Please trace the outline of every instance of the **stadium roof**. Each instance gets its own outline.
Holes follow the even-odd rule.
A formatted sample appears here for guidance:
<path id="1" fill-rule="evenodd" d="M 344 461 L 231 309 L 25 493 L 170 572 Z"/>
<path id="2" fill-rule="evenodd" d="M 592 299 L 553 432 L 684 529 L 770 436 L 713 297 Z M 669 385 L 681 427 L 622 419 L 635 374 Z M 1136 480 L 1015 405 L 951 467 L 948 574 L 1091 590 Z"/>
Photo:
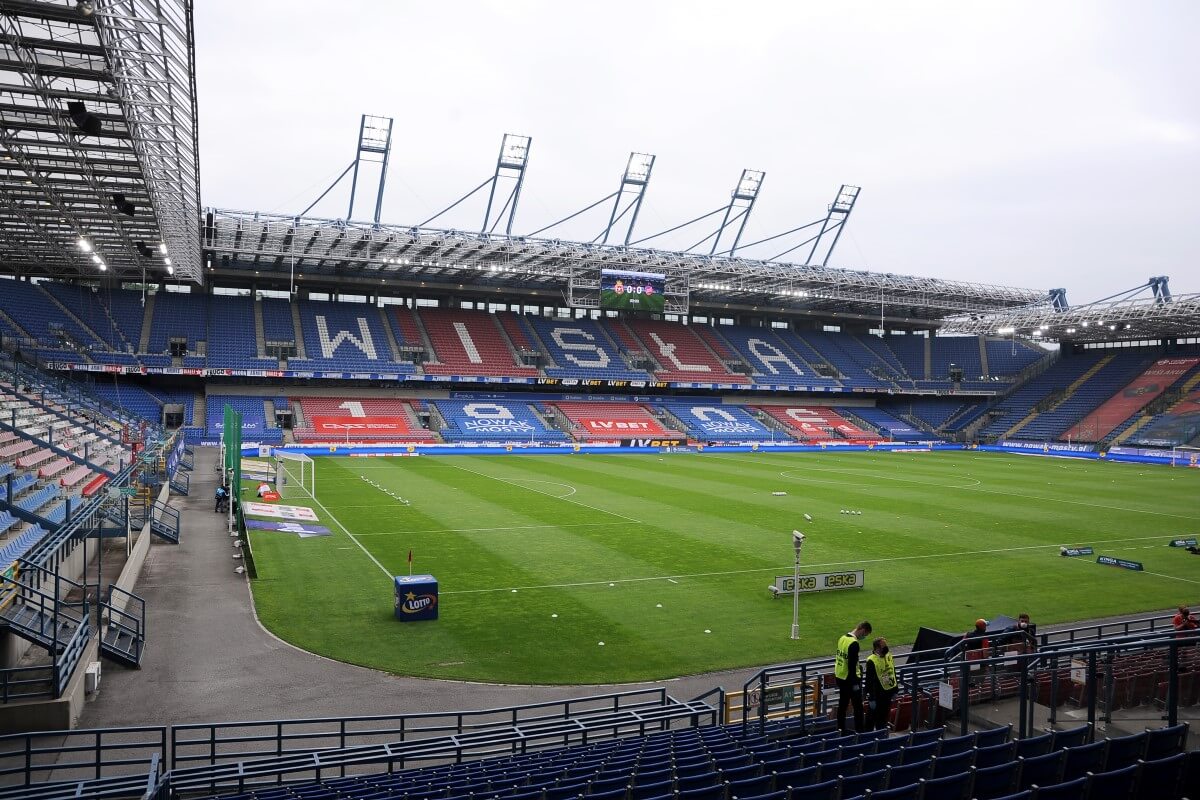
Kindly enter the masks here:
<path id="1" fill-rule="evenodd" d="M 957 314 L 990 313 L 1050 304 L 1048 291 L 740 258 L 716 257 L 626 246 L 589 244 L 559 240 L 215 209 L 207 210 L 203 231 L 203 248 L 223 274 L 266 272 L 303 275 L 307 284 L 311 278 L 378 279 L 498 287 L 566 290 L 572 274 L 603 268 L 660 272 L 688 282 L 693 299 L 717 303 L 768 304 L 806 310 L 838 310 L 872 315 L 934 320 Z"/>
<path id="2" fill-rule="evenodd" d="M 1170 297 L 1135 298 L 1093 303 L 1063 310 L 1048 308 L 1022 310 L 948 320 L 940 330 L 949 333 L 1011 335 L 1044 340 L 1078 342 L 1137 340 L 1193 336 L 1200 335 L 1200 293 Z"/>
<path id="3" fill-rule="evenodd" d="M 0 261 L 9 272 L 72 278 L 109 274 L 131 277 L 147 272 L 159 278 L 172 270 L 183 280 L 203 281 L 199 236 L 199 180 L 191 0 L 0 0 Z"/>

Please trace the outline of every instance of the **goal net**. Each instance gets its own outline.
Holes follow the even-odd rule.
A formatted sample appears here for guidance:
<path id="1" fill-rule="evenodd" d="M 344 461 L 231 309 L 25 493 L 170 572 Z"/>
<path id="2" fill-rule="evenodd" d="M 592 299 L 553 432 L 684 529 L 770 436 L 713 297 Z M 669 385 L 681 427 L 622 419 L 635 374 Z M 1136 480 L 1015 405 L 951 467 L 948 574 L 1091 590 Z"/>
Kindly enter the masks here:
<path id="1" fill-rule="evenodd" d="M 1171 462 L 1172 466 L 1200 467 L 1200 447 L 1183 445 L 1172 447 L 1172 458 Z"/>
<path id="2" fill-rule="evenodd" d="M 276 486 L 282 498 L 297 497 L 305 495 L 315 500 L 315 462 L 307 455 L 290 453 L 277 449 L 274 453 L 276 460 Z"/>

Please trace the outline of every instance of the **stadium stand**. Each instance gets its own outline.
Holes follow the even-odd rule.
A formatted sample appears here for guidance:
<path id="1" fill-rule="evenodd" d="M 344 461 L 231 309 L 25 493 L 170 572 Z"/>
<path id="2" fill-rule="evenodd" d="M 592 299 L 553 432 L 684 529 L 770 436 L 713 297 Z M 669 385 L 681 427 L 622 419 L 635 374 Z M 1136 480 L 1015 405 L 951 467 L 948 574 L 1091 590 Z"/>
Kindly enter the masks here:
<path id="1" fill-rule="evenodd" d="M 288 363 L 294 369 L 309 369 L 342 372 L 349 371 L 410 373 L 414 370 L 411 362 L 393 360 L 378 311 L 373 305 L 314 301 L 299 301 L 298 306 L 303 333 L 306 359 L 294 359 Z"/>
<path id="2" fill-rule="evenodd" d="M 1188 374 L 1200 364 L 1200 357 L 1184 357 L 1180 358 L 1165 358 L 1156 360 L 1130 383 L 1112 395 L 1085 417 L 1066 431 L 1062 437 L 1075 441 L 1094 442 L 1101 441 L 1128 422 L 1132 422 L 1144 408 L 1173 386 L 1185 382 Z"/>
<path id="3" fill-rule="evenodd" d="M 798 384 L 809 386 L 841 386 L 836 379 L 821 375 L 781 338 L 774 329 L 739 326 L 724 326 L 715 330 L 715 334 L 722 337 L 751 369 L 755 383 Z"/>
<path id="4" fill-rule="evenodd" d="M 633 369 L 628 366 L 608 335 L 596 321 L 585 319 L 568 320 L 531 317 L 525 319 L 530 322 L 537 337 L 547 350 L 551 360 L 557 366 L 545 369 L 546 376 L 567 379 L 595 379 L 645 381 L 652 379 L 647 372 Z"/>
<path id="5" fill-rule="evenodd" d="M 879 408 L 894 416 L 912 421 L 932 431 L 938 431 L 950 425 L 954 421 L 980 406 L 982 401 L 957 398 L 925 397 L 910 397 L 912 398 L 890 399 L 879 404 Z"/>
<path id="6" fill-rule="evenodd" d="M 738 384 L 751 382 L 747 376 L 730 372 L 697 334 L 688 326 L 648 320 L 631 320 L 628 325 L 646 351 L 662 366 L 656 373 L 657 379 L 666 381 L 693 382 L 699 381 Z"/>
<path id="7" fill-rule="evenodd" d="M 106 347 L 118 352 L 131 349 L 113 320 L 99 300 L 98 293 L 89 287 L 48 281 L 39 284 L 39 288 L 85 326 L 88 332 L 97 335 Z"/>
<path id="8" fill-rule="evenodd" d="M 962 369 L 964 380 L 975 380 L 985 375 L 981 359 L 979 338 L 974 336 L 934 336 L 928 340 L 930 347 L 930 379 L 948 379 L 950 375 L 950 366 L 954 365 Z"/>
<path id="9" fill-rule="evenodd" d="M 854 407 L 841 407 L 837 409 L 843 416 L 860 420 L 878 432 L 882 436 L 893 441 L 910 441 L 929 440 L 931 437 L 929 433 L 921 431 L 908 422 L 894 416 L 884 409 L 876 407 L 856 406 Z"/>
<path id="10" fill-rule="evenodd" d="M 1055 440 L 1066 433 L 1067 429 L 1121 389 L 1153 362 L 1145 353 L 1124 352 L 1105 357 L 1094 372 L 1086 373 L 1066 388 L 1064 395 L 1021 427 L 1014 434 L 1016 438 L 1040 440 Z"/>
<path id="11" fill-rule="evenodd" d="M 207 354 L 207 365 L 214 368 L 243 369 L 278 369 L 278 360 L 258 358 L 254 301 L 248 296 L 232 297 L 213 297 L 208 315 Z"/>
<path id="12" fill-rule="evenodd" d="M 863 430 L 853 425 L 831 408 L 819 406 L 762 405 L 756 407 L 783 425 L 795 438 L 805 441 L 851 440 L 857 442 L 877 442 L 881 439 L 877 434 Z"/>
<path id="13" fill-rule="evenodd" d="M 615 402 L 572 402 L 560 401 L 550 404 L 565 416 L 571 427 L 570 433 L 579 441 L 607 441 L 634 438 L 657 437 L 684 437 L 682 432 L 669 429 L 644 406 L 635 403 Z"/>
<path id="14" fill-rule="evenodd" d="M 471 441 L 562 441 L 569 439 L 565 433 L 549 426 L 527 403 L 485 400 L 476 401 L 466 400 L 438 400 L 432 401 L 447 425 L 439 432 L 446 442 Z"/>
<path id="15" fill-rule="evenodd" d="M 564 800 L 581 796 L 609 800 L 725 800 L 730 797 L 763 800 L 849 800 L 862 797 L 893 798 L 1058 798 L 1068 800 L 1133 796 L 1174 800 L 1189 791 L 1185 781 L 1194 775 L 1196 756 L 1185 752 L 1186 725 L 1156 729 L 1126 737 L 1089 742 L 1089 726 L 1015 740 L 1009 726 L 982 729 L 955 737 L 938 728 L 891 736 L 884 730 L 840 735 L 826 724 L 803 726 L 796 720 L 781 720 L 764 727 L 708 726 L 651 732 L 644 735 L 412 769 L 326 778 L 320 781 L 210 796 L 210 800 L 334 800 L 374 800 L 387 797 L 465 797 Z"/>
<path id="16" fill-rule="evenodd" d="M 1047 356 L 1048 352 L 1037 345 L 1022 339 L 999 339 L 987 338 L 985 342 L 989 375 L 1015 375 Z"/>
<path id="17" fill-rule="evenodd" d="M 765 426 L 740 406 L 715 403 L 668 403 L 663 407 L 684 425 L 689 436 L 700 441 L 787 441 L 788 437 Z"/>
<path id="18" fill-rule="evenodd" d="M 980 431 L 980 436 L 995 438 L 1004 436 L 1008 431 L 1016 429 L 1026 420 L 1032 419 L 1042 405 L 1047 407 L 1058 399 L 1064 397 L 1072 385 L 1088 376 L 1089 372 L 1098 368 L 1101 361 L 1111 357 L 1096 351 L 1087 351 L 1082 354 L 1062 358 L 1044 372 L 1017 388 L 1013 392 L 996 403 L 990 410 L 997 413 Z"/>
<path id="19" fill-rule="evenodd" d="M 105 343 L 95 335 L 83 328 L 45 293 L 41 287 L 26 281 L 6 280 L 0 286 L 0 308 L 29 335 L 46 347 L 66 345 L 83 349 L 105 347 Z"/>
<path id="20" fill-rule="evenodd" d="M 419 425 L 408 402 L 399 400 L 366 398 L 342 401 L 332 398 L 293 396 L 290 400 L 294 409 L 299 408 L 304 426 L 293 430 L 297 442 L 375 442 L 379 441 L 406 442 L 435 441 L 435 434 Z M 260 397 L 258 401 L 260 415 L 262 405 Z"/>
<path id="21" fill-rule="evenodd" d="M 483 312 L 452 310 L 421 309 L 419 315 L 431 342 L 436 360 L 425 363 L 422 368 L 426 374 L 450 375 L 471 375 L 521 377 L 537 377 L 538 369 L 518 365 L 515 356 L 506 343 L 494 315 Z"/>
<path id="22" fill-rule="evenodd" d="M 265 341 L 274 342 L 294 343 L 296 338 L 294 325 L 291 313 L 291 303 L 287 300 L 276 298 L 260 298 L 259 303 L 263 324 Z"/>
<path id="23" fill-rule="evenodd" d="M 224 425 L 224 410 L 227 405 L 242 416 L 242 436 L 244 441 L 249 442 L 253 441 L 268 444 L 282 444 L 282 431 L 274 426 L 274 420 L 266 420 L 263 398 L 258 396 L 212 395 L 207 398 L 206 407 L 206 433 L 209 438 L 219 439 Z"/>
<path id="24" fill-rule="evenodd" d="M 207 336 L 207 298 L 202 295 L 164 291 L 156 294 L 154 298 L 150 332 L 146 352 L 150 354 L 167 354 L 172 339 L 186 340 L 186 347 L 189 354 L 197 354 L 200 336 Z M 170 357 L 166 361 L 142 359 L 143 364 L 170 365 Z M 225 300 L 235 298 L 221 298 Z"/>

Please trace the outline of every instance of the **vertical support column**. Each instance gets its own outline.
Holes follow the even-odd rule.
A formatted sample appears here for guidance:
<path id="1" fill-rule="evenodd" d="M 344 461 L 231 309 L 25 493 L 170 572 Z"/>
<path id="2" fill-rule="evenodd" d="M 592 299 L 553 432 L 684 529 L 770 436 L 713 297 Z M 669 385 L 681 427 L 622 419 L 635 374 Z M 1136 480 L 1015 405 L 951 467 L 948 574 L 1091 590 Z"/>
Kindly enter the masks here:
<path id="1" fill-rule="evenodd" d="M 481 232 L 490 234 L 507 211 L 505 235 L 510 236 L 521 191 L 531 145 L 531 137 L 511 134 L 504 134 L 490 190 Z M 499 182 L 502 177 L 514 179 L 515 183 L 506 200 L 497 212 L 494 221 L 492 217 L 492 210 Z"/>
<path id="2" fill-rule="evenodd" d="M 606 244 L 615 225 L 628 213 L 632 213 L 622 244 L 628 246 L 632 236 L 651 175 L 656 155 L 632 152 L 630 156 L 615 198 L 609 221 L 600 239 L 602 244 Z M 617 213 L 626 193 L 632 193 L 634 197 L 624 210 Z"/>
<path id="3" fill-rule="evenodd" d="M 393 123 L 393 118 L 373 116 L 364 114 L 361 118 L 360 129 L 353 168 L 352 182 L 347 220 L 352 220 L 360 166 L 365 161 L 381 164 L 373 219 L 376 224 L 380 223 L 383 196 L 386 182 L 386 174 L 390 157 L 391 135 Z M 373 160 L 370 156 L 379 157 Z"/>

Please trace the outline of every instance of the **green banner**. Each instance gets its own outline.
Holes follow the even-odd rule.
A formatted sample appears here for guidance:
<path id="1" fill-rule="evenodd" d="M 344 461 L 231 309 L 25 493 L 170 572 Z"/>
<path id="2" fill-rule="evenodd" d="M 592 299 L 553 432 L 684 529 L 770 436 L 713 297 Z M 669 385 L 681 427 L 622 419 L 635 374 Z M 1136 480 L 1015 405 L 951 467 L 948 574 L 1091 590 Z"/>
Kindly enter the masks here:
<path id="1" fill-rule="evenodd" d="M 227 476 L 232 476 L 230 482 L 230 491 L 231 497 L 236 498 L 240 497 L 241 477 L 241 450 L 242 416 L 226 403 L 224 410 L 222 438 L 225 450 L 225 458 L 224 469 Z"/>

